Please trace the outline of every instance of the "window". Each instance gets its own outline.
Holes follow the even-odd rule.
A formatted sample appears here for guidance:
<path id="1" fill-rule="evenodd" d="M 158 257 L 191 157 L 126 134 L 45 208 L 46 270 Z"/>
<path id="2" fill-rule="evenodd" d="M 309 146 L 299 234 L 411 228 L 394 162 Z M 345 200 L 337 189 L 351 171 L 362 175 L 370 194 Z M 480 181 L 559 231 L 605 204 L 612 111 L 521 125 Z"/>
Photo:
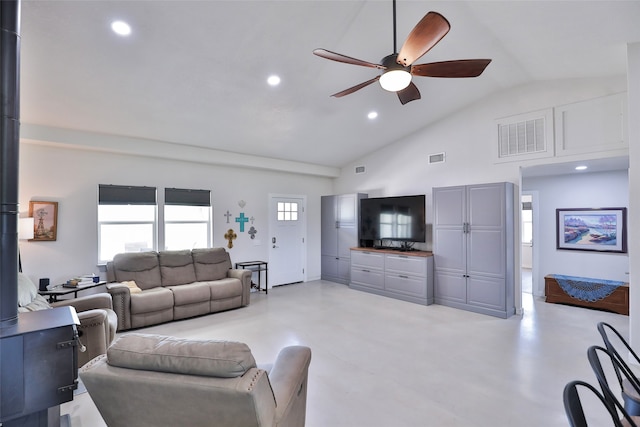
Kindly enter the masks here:
<path id="1" fill-rule="evenodd" d="M 210 190 L 196 190 L 165 188 L 164 220 L 164 246 L 166 250 L 174 250 L 211 247 L 212 230 L 210 194 Z"/>
<path id="2" fill-rule="evenodd" d="M 137 252 L 154 250 L 156 246 L 157 226 L 156 187 L 143 187 L 108 185 L 99 185 L 98 224 L 98 241 L 99 248 L 98 253 L 99 263 L 105 263 L 113 259 L 114 254 L 125 252 Z"/>
<path id="3" fill-rule="evenodd" d="M 277 202 L 277 217 L 278 221 L 298 221 L 298 202 Z"/>

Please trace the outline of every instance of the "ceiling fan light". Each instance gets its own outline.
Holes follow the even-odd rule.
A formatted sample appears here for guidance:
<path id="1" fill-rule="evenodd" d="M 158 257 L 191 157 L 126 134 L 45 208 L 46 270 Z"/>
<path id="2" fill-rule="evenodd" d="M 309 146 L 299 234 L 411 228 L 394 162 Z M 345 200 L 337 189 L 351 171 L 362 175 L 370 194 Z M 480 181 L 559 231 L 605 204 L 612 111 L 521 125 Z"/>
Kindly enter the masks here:
<path id="1" fill-rule="evenodd" d="M 382 88 L 388 91 L 392 92 L 396 92 L 400 90 L 405 89 L 410 83 L 412 78 L 411 74 L 403 69 L 393 69 L 387 71 L 380 76 L 379 82 Z"/>

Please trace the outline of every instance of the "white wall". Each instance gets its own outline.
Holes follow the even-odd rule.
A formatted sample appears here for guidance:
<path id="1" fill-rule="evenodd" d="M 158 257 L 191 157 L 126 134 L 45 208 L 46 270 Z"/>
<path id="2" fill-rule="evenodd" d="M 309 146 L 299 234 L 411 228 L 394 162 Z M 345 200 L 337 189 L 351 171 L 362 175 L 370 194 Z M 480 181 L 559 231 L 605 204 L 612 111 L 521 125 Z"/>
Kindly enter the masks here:
<path id="1" fill-rule="evenodd" d="M 232 262 L 254 260 L 268 260 L 268 193 L 307 195 L 307 279 L 312 280 L 320 277 L 320 195 L 331 194 L 331 180 L 325 177 L 172 160 L 166 159 L 100 152 L 21 142 L 20 148 L 20 174 L 19 191 L 20 217 L 28 216 L 29 200 L 59 201 L 57 240 L 52 242 L 20 242 L 23 271 L 37 283 L 38 278 L 49 277 L 53 283 L 60 283 L 75 275 L 93 272 L 97 273 L 97 184 L 145 185 L 158 187 L 159 191 L 166 187 L 210 189 L 212 193 L 214 225 L 214 246 L 227 246 L 223 237 L 228 228 L 233 228 L 239 236 L 230 250 Z M 247 232 L 241 234 L 233 219 L 228 225 L 223 214 L 228 210 L 236 217 L 242 211 L 249 217 L 255 217 L 256 238 L 261 244 L 256 247 Z M 241 199 L 247 204 L 242 210 L 238 205 Z"/>
<path id="2" fill-rule="evenodd" d="M 494 120 L 505 117 L 544 109 L 626 91 L 626 80 L 622 76 L 608 79 L 584 79 L 540 82 L 514 88 L 488 98 L 477 104 L 453 114 L 439 122 L 344 167 L 340 176 L 335 182 L 334 193 L 364 192 L 378 196 L 431 193 L 433 187 L 507 181 L 519 184 L 519 167 L 580 159 L 604 157 L 608 155 L 627 155 L 626 151 L 544 159 L 496 164 L 494 160 Z M 427 97 L 402 108 L 436 108 L 437 102 Z M 428 154 L 446 152 L 446 163 L 428 165 Z M 360 165 L 366 166 L 366 173 L 356 175 L 353 168 Z"/>
<path id="3" fill-rule="evenodd" d="M 628 282 L 629 260 L 628 254 L 592 252 L 556 249 L 556 208 L 628 207 L 629 201 L 628 171 L 607 172 L 527 178 L 522 180 L 522 191 L 538 191 L 539 222 L 535 225 L 538 229 L 538 252 L 539 256 L 537 268 L 540 273 L 537 283 L 533 284 L 535 294 L 542 295 L 544 287 L 544 274 L 559 274 L 621 281 Z"/>
<path id="4" fill-rule="evenodd" d="M 628 66 L 628 82 L 629 132 L 630 147 L 629 151 L 630 167 L 629 175 L 630 183 L 630 218 L 637 219 L 640 208 L 640 122 L 640 114 L 640 43 L 634 43 L 627 46 Z M 637 260 L 640 255 L 640 228 L 635 226 L 629 228 L 629 257 L 636 260 L 630 263 L 630 331 L 631 345 L 635 348 L 640 347 L 640 293 L 635 289 L 640 275 L 640 265 Z"/>

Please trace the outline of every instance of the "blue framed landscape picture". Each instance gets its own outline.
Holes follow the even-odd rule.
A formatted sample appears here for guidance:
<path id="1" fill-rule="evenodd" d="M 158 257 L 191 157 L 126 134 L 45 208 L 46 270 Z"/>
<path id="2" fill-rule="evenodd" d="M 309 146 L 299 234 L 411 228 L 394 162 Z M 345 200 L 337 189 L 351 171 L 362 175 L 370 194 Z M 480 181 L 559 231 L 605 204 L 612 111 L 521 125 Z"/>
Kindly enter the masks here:
<path id="1" fill-rule="evenodd" d="M 627 249 L 626 242 L 626 208 L 605 208 L 575 209 L 556 209 L 557 249 L 626 253 Z"/>

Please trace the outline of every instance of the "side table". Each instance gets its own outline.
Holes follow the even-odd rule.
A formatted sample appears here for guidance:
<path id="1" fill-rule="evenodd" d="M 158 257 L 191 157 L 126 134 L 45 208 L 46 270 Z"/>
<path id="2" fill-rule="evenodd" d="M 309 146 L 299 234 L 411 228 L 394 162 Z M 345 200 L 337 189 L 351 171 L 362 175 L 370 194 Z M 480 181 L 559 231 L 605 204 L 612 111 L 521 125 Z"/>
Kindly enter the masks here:
<path id="1" fill-rule="evenodd" d="M 38 293 L 43 296 L 48 296 L 49 302 L 54 302 L 58 301 L 59 296 L 67 295 L 72 293 L 74 294 L 73 298 L 77 298 L 78 292 L 79 292 L 99 286 L 104 285 L 108 282 L 105 281 L 100 281 L 96 283 L 92 283 L 84 285 L 80 285 L 73 287 L 69 287 L 62 285 L 57 285 L 45 291 L 39 291 Z"/>
<path id="2" fill-rule="evenodd" d="M 252 287 L 259 291 L 263 290 L 261 287 L 261 272 L 265 272 L 265 286 L 264 290 L 268 295 L 268 262 L 262 261 L 249 261 L 245 262 L 239 262 L 235 263 L 235 268 L 249 269 L 253 272 L 257 272 L 257 286 L 252 281 Z"/>

